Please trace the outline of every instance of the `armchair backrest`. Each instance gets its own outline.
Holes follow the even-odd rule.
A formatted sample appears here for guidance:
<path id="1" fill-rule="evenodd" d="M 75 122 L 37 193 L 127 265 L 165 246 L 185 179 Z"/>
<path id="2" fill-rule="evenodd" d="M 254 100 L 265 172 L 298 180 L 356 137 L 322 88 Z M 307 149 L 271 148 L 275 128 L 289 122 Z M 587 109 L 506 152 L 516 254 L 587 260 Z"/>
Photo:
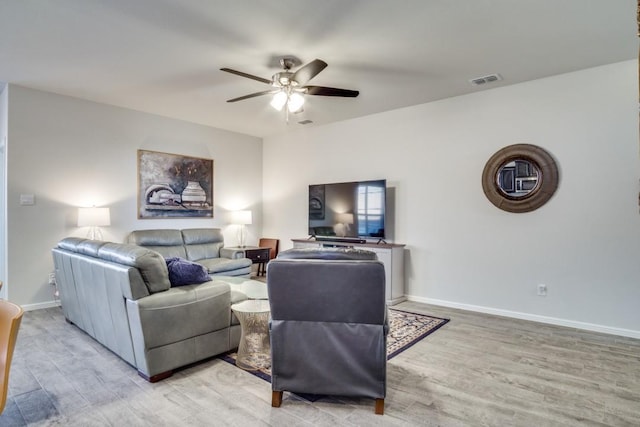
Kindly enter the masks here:
<path id="1" fill-rule="evenodd" d="M 261 247 L 267 247 L 270 249 L 269 258 L 270 260 L 276 258 L 279 252 L 279 239 L 271 238 L 260 238 L 259 241 L 258 246 Z"/>
<path id="2" fill-rule="evenodd" d="M 360 251 L 345 252 L 329 251 L 295 251 L 283 251 L 279 257 L 268 264 L 268 288 L 272 320 L 285 320 L 377 324 L 384 324 L 386 311 L 385 300 L 385 279 L 384 266 L 376 257 L 375 253 Z"/>
<path id="3" fill-rule="evenodd" d="M 350 396 L 360 396 L 384 399 L 386 391 L 386 334 L 389 328 L 386 322 L 385 277 L 384 267 L 373 252 L 357 250 L 293 250 L 281 252 L 267 267 L 267 285 L 271 310 L 270 332 L 272 363 L 272 390 L 278 395 L 284 390 L 295 392 Z"/>

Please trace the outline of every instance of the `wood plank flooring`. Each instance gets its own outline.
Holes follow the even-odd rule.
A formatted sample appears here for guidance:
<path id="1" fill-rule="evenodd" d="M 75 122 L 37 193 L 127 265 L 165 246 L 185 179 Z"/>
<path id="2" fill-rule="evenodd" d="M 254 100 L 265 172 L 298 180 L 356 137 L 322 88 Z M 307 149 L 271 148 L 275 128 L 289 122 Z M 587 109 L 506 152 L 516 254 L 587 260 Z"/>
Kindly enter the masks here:
<path id="1" fill-rule="evenodd" d="M 271 391 L 269 383 L 218 359 L 208 360 L 180 371 L 166 380 L 152 385 L 139 377 L 134 369 L 75 327 L 66 323 L 59 307 L 25 313 L 17 345 L 10 381 L 10 396 L 0 420 L 1 426 L 290 426 L 418 426 L 640 426 L 640 340 L 626 338 L 410 302 L 405 302 L 395 307 L 409 311 L 450 318 L 451 322 L 388 362 L 388 383 L 384 417 L 374 415 L 374 402 L 370 399 L 327 398 L 311 403 L 285 392 L 281 408 L 270 408 Z"/>

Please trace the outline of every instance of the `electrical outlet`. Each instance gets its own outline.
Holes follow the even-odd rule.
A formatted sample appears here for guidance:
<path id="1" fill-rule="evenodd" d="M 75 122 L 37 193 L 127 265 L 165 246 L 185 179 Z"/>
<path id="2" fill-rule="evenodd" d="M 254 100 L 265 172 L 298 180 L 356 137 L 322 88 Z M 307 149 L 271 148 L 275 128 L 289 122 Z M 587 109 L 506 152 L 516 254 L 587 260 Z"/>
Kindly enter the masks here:
<path id="1" fill-rule="evenodd" d="M 56 284 L 56 280 L 55 273 L 53 272 L 49 274 L 48 284 L 49 283 L 50 285 L 54 285 Z"/>
<path id="2" fill-rule="evenodd" d="M 540 296 L 546 296 L 547 294 L 547 286 L 544 284 L 538 284 L 537 287 L 537 295 Z"/>

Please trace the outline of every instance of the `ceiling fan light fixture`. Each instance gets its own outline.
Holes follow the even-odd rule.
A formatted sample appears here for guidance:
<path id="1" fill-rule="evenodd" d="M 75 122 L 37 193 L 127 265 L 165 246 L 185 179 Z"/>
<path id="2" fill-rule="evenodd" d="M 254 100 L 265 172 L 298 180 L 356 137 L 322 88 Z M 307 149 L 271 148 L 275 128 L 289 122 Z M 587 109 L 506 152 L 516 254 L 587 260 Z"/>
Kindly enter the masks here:
<path id="1" fill-rule="evenodd" d="M 281 111 L 285 104 L 287 104 L 288 97 L 286 93 L 283 91 L 278 91 L 273 97 L 270 103 L 271 106 L 275 109 L 279 111 Z"/>
<path id="2" fill-rule="evenodd" d="M 304 104 L 305 100 L 303 96 L 301 94 L 297 93 L 292 93 L 294 94 L 291 94 L 287 103 L 288 108 L 290 113 L 294 113 L 301 109 Z"/>

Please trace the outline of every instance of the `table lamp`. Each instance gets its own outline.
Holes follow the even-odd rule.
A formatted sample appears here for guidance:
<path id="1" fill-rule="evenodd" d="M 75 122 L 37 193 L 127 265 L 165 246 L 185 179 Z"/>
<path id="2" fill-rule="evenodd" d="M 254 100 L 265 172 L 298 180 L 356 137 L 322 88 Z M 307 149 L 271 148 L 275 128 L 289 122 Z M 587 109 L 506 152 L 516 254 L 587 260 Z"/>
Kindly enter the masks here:
<path id="1" fill-rule="evenodd" d="M 102 240 L 103 236 L 99 227 L 106 226 L 110 226 L 110 208 L 103 208 L 91 207 L 89 208 L 78 208 L 78 219 L 77 223 L 78 227 L 90 227 L 86 238 L 93 240 Z"/>
<path id="2" fill-rule="evenodd" d="M 349 230 L 349 225 L 354 223 L 354 215 L 351 213 L 339 213 L 335 215 L 336 223 L 334 229 L 338 237 L 346 237 Z"/>
<path id="3" fill-rule="evenodd" d="M 238 235 L 239 247 L 245 247 L 245 225 L 249 225 L 252 224 L 252 212 L 249 210 L 241 210 L 237 211 L 232 211 L 232 223 L 239 226 Z"/>

